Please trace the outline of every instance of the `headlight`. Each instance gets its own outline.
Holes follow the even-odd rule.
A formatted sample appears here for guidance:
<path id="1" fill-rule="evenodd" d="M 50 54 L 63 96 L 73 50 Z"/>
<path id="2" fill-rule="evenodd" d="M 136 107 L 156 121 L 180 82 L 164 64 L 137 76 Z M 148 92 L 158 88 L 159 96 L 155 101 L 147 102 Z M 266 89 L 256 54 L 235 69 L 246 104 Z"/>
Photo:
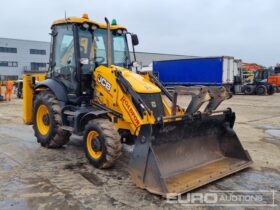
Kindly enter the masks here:
<path id="1" fill-rule="evenodd" d="M 96 25 L 92 25 L 91 29 L 94 30 L 98 29 L 97 28 L 97 26 Z"/>
<path id="2" fill-rule="evenodd" d="M 118 29 L 117 32 L 117 34 L 121 35 L 123 32 L 121 29 Z"/>
<path id="3" fill-rule="evenodd" d="M 89 28 L 89 24 L 87 23 L 83 23 L 82 27 L 83 26 L 86 30 L 87 29 Z"/>

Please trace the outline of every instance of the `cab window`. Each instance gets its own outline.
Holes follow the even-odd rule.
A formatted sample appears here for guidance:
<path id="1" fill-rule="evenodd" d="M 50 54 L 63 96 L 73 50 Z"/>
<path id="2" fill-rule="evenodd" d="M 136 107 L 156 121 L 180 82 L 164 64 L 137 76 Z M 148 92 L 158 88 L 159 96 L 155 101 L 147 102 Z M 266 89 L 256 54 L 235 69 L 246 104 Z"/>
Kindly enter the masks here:
<path id="1" fill-rule="evenodd" d="M 75 70 L 76 64 L 75 59 L 74 38 L 73 31 L 71 26 L 59 26 L 54 29 L 57 31 L 57 35 L 54 37 L 53 60 L 55 65 L 54 66 L 52 70 L 55 77 L 61 81 L 67 88 L 69 93 L 73 93 L 75 92 L 77 87 L 77 83 L 75 79 Z"/>

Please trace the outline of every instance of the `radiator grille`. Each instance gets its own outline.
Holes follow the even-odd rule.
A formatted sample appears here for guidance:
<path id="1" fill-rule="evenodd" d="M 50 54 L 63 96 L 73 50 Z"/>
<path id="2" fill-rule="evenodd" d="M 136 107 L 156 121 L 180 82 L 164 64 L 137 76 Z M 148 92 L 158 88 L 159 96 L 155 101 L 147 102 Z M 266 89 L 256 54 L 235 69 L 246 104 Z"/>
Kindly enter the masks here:
<path id="1" fill-rule="evenodd" d="M 160 93 L 155 93 L 153 94 L 139 94 L 142 99 L 145 103 L 150 109 L 153 113 L 156 119 L 157 118 L 165 115 L 164 112 L 164 108 L 162 100 L 161 95 Z"/>

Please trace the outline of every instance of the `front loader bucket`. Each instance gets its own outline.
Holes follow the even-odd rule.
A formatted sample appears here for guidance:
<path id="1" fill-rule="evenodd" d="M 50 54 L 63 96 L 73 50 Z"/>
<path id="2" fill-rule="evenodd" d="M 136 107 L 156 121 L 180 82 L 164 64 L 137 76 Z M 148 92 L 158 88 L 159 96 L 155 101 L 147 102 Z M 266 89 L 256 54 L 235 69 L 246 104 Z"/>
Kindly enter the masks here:
<path id="1" fill-rule="evenodd" d="M 138 187 L 145 189 L 153 193 L 167 197 L 169 193 L 173 193 L 178 194 L 186 192 L 236 172 L 245 168 L 253 163 L 248 153 L 243 148 L 236 134 L 232 128 L 234 123 L 235 115 L 230 111 L 219 115 L 195 117 L 196 119 L 175 121 L 159 125 L 145 125 L 141 127 L 140 134 L 137 139 L 130 164 L 130 173 L 133 180 Z"/>

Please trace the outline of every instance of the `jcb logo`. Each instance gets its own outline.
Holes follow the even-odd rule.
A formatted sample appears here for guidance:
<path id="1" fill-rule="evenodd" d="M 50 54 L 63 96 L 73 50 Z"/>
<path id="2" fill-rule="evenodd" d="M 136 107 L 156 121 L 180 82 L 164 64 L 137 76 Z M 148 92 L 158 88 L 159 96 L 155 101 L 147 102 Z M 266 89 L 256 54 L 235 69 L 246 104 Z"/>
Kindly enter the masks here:
<path id="1" fill-rule="evenodd" d="M 111 85 L 106 79 L 99 75 L 98 78 L 98 82 L 104 87 L 105 87 L 106 90 L 110 91 L 111 87 Z"/>

